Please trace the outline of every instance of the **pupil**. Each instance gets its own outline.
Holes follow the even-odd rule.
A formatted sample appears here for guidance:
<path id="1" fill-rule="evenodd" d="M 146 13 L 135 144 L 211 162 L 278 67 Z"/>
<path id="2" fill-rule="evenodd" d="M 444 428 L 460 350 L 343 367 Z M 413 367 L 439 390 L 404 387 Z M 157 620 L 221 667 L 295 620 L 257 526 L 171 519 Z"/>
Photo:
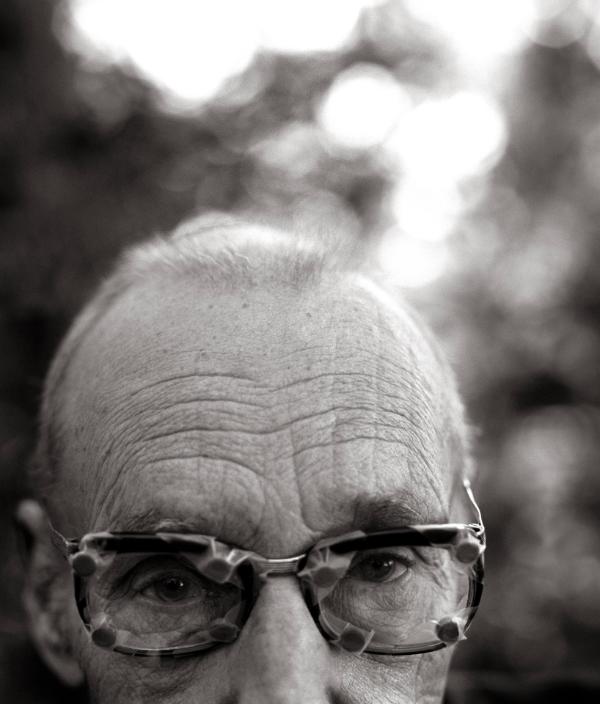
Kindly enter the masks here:
<path id="1" fill-rule="evenodd" d="M 374 557 L 365 566 L 365 577 L 370 580 L 375 581 L 382 581 L 389 576 L 393 571 L 395 563 L 393 559 L 384 557 L 378 558 Z"/>
<path id="2" fill-rule="evenodd" d="M 161 581 L 158 586 L 158 591 L 161 596 L 168 599 L 180 598 L 185 595 L 186 589 L 186 584 L 183 579 L 176 577 L 170 577 Z"/>

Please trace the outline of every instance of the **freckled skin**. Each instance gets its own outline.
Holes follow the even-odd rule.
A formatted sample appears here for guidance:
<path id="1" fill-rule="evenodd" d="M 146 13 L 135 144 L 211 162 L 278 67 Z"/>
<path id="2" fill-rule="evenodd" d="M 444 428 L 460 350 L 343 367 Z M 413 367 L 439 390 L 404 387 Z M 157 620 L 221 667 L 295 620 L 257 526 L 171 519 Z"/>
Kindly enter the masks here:
<path id="1" fill-rule="evenodd" d="M 301 553 L 320 538 L 356 529 L 355 497 L 403 498 L 421 523 L 452 519 L 449 501 L 452 480 L 444 433 L 450 412 L 445 375 L 409 316 L 356 281 L 330 282 L 308 292 L 282 289 L 211 293 L 192 280 L 164 278 L 141 284 L 118 300 L 86 338 L 69 368 L 59 420 L 65 433 L 58 495 L 72 498 L 54 520 L 63 534 L 78 535 L 94 530 L 123 528 L 133 517 L 186 520 L 195 529 L 268 556 L 283 557 Z M 314 625 L 294 576 L 269 580 L 237 642 L 196 657 L 159 665 L 93 647 L 70 606 L 68 630 L 96 703 L 225 704 L 294 703 L 397 704 L 440 702 L 451 650 L 405 657 L 357 657 L 328 645 Z"/>

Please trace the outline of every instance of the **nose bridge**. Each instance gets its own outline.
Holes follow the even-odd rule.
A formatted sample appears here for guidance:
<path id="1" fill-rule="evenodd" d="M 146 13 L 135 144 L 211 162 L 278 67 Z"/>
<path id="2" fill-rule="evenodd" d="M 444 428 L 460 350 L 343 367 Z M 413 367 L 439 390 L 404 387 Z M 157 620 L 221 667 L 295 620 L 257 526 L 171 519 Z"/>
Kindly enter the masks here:
<path id="1" fill-rule="evenodd" d="M 313 704 L 327 704 L 330 700 L 328 693 L 332 687 L 332 650 L 318 630 L 306 605 L 296 578 L 292 575 L 280 576 L 271 576 L 264 585 L 251 614 L 236 644 L 236 656 L 231 674 L 240 704 L 299 704 L 309 701 Z"/>

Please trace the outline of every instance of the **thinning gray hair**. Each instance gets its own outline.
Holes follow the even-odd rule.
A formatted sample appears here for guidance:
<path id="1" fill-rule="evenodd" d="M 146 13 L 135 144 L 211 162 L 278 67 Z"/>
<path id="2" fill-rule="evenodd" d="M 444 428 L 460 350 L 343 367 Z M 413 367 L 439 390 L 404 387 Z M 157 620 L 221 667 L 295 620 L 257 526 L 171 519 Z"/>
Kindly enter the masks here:
<path id="1" fill-rule="evenodd" d="M 294 235 L 276 228 L 226 215 L 214 213 L 186 221 L 168 236 L 157 236 L 125 251 L 110 274 L 78 315 L 56 352 L 45 382 L 39 421 L 38 440 L 30 466 L 30 482 L 32 490 L 41 500 L 48 501 L 60 467 L 65 429 L 60 426 L 58 409 L 70 363 L 85 339 L 88 332 L 93 329 L 118 299 L 135 286 L 161 275 L 169 278 L 187 276 L 197 279 L 211 292 L 243 290 L 281 286 L 303 289 L 318 285 L 327 274 L 342 277 L 361 273 L 354 250 L 345 246 L 341 240 L 331 240 L 325 245 L 315 239 Z M 452 452 L 461 468 L 459 475 L 469 472 L 468 434 L 452 371 L 429 330 L 414 314 L 413 320 L 429 343 L 446 375 L 454 422 L 451 431 Z M 366 274 L 369 279 L 383 291 L 390 291 L 375 275 Z"/>

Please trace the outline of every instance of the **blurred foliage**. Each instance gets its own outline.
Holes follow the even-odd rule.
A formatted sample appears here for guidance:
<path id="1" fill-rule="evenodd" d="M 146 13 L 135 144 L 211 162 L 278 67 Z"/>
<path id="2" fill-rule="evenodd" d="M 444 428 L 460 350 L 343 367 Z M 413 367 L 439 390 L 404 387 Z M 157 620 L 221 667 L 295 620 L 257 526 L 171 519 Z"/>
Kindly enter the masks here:
<path id="1" fill-rule="evenodd" d="M 13 668 L 31 661 L 19 600 L 20 569 L 10 528 L 10 512 L 25 489 L 23 467 L 32 444 L 41 383 L 51 355 L 68 322 L 124 246 L 172 227 L 189 214 L 208 209 L 243 210 L 276 221 L 282 212 L 293 213 L 296 226 L 318 232 L 341 229 L 367 253 L 391 222 L 385 203 L 392 179 L 373 152 L 329 150 L 318 135 L 314 106 L 341 71 L 359 61 L 386 66 L 398 80 L 431 92 L 459 81 L 440 41 L 418 24 L 402 25 L 402 41 L 393 41 L 401 26 L 388 5 L 343 51 L 303 56 L 259 55 L 243 76 L 231 79 L 216 98 L 193 115 L 159 110 L 154 87 L 118 68 L 91 68 L 61 47 L 53 31 L 54 1 L 5 0 L 0 6 L 0 411 L 1 551 L 6 556 L 0 588 L 0 657 Z M 512 66 L 501 96 L 510 135 L 505 153 L 452 233 L 450 265 L 436 284 L 413 291 L 409 296 L 437 330 L 456 367 L 473 422 L 479 430 L 480 497 L 489 532 L 488 585 L 483 606 L 468 641 L 456 655 L 458 670 L 573 677 L 598 669 L 597 644 L 600 631 L 600 462 L 600 284 L 598 223 L 600 219 L 600 84 L 598 70 L 578 41 L 554 49 L 532 43 Z M 42 701 L 42 692 L 31 690 L 31 701 Z"/>

